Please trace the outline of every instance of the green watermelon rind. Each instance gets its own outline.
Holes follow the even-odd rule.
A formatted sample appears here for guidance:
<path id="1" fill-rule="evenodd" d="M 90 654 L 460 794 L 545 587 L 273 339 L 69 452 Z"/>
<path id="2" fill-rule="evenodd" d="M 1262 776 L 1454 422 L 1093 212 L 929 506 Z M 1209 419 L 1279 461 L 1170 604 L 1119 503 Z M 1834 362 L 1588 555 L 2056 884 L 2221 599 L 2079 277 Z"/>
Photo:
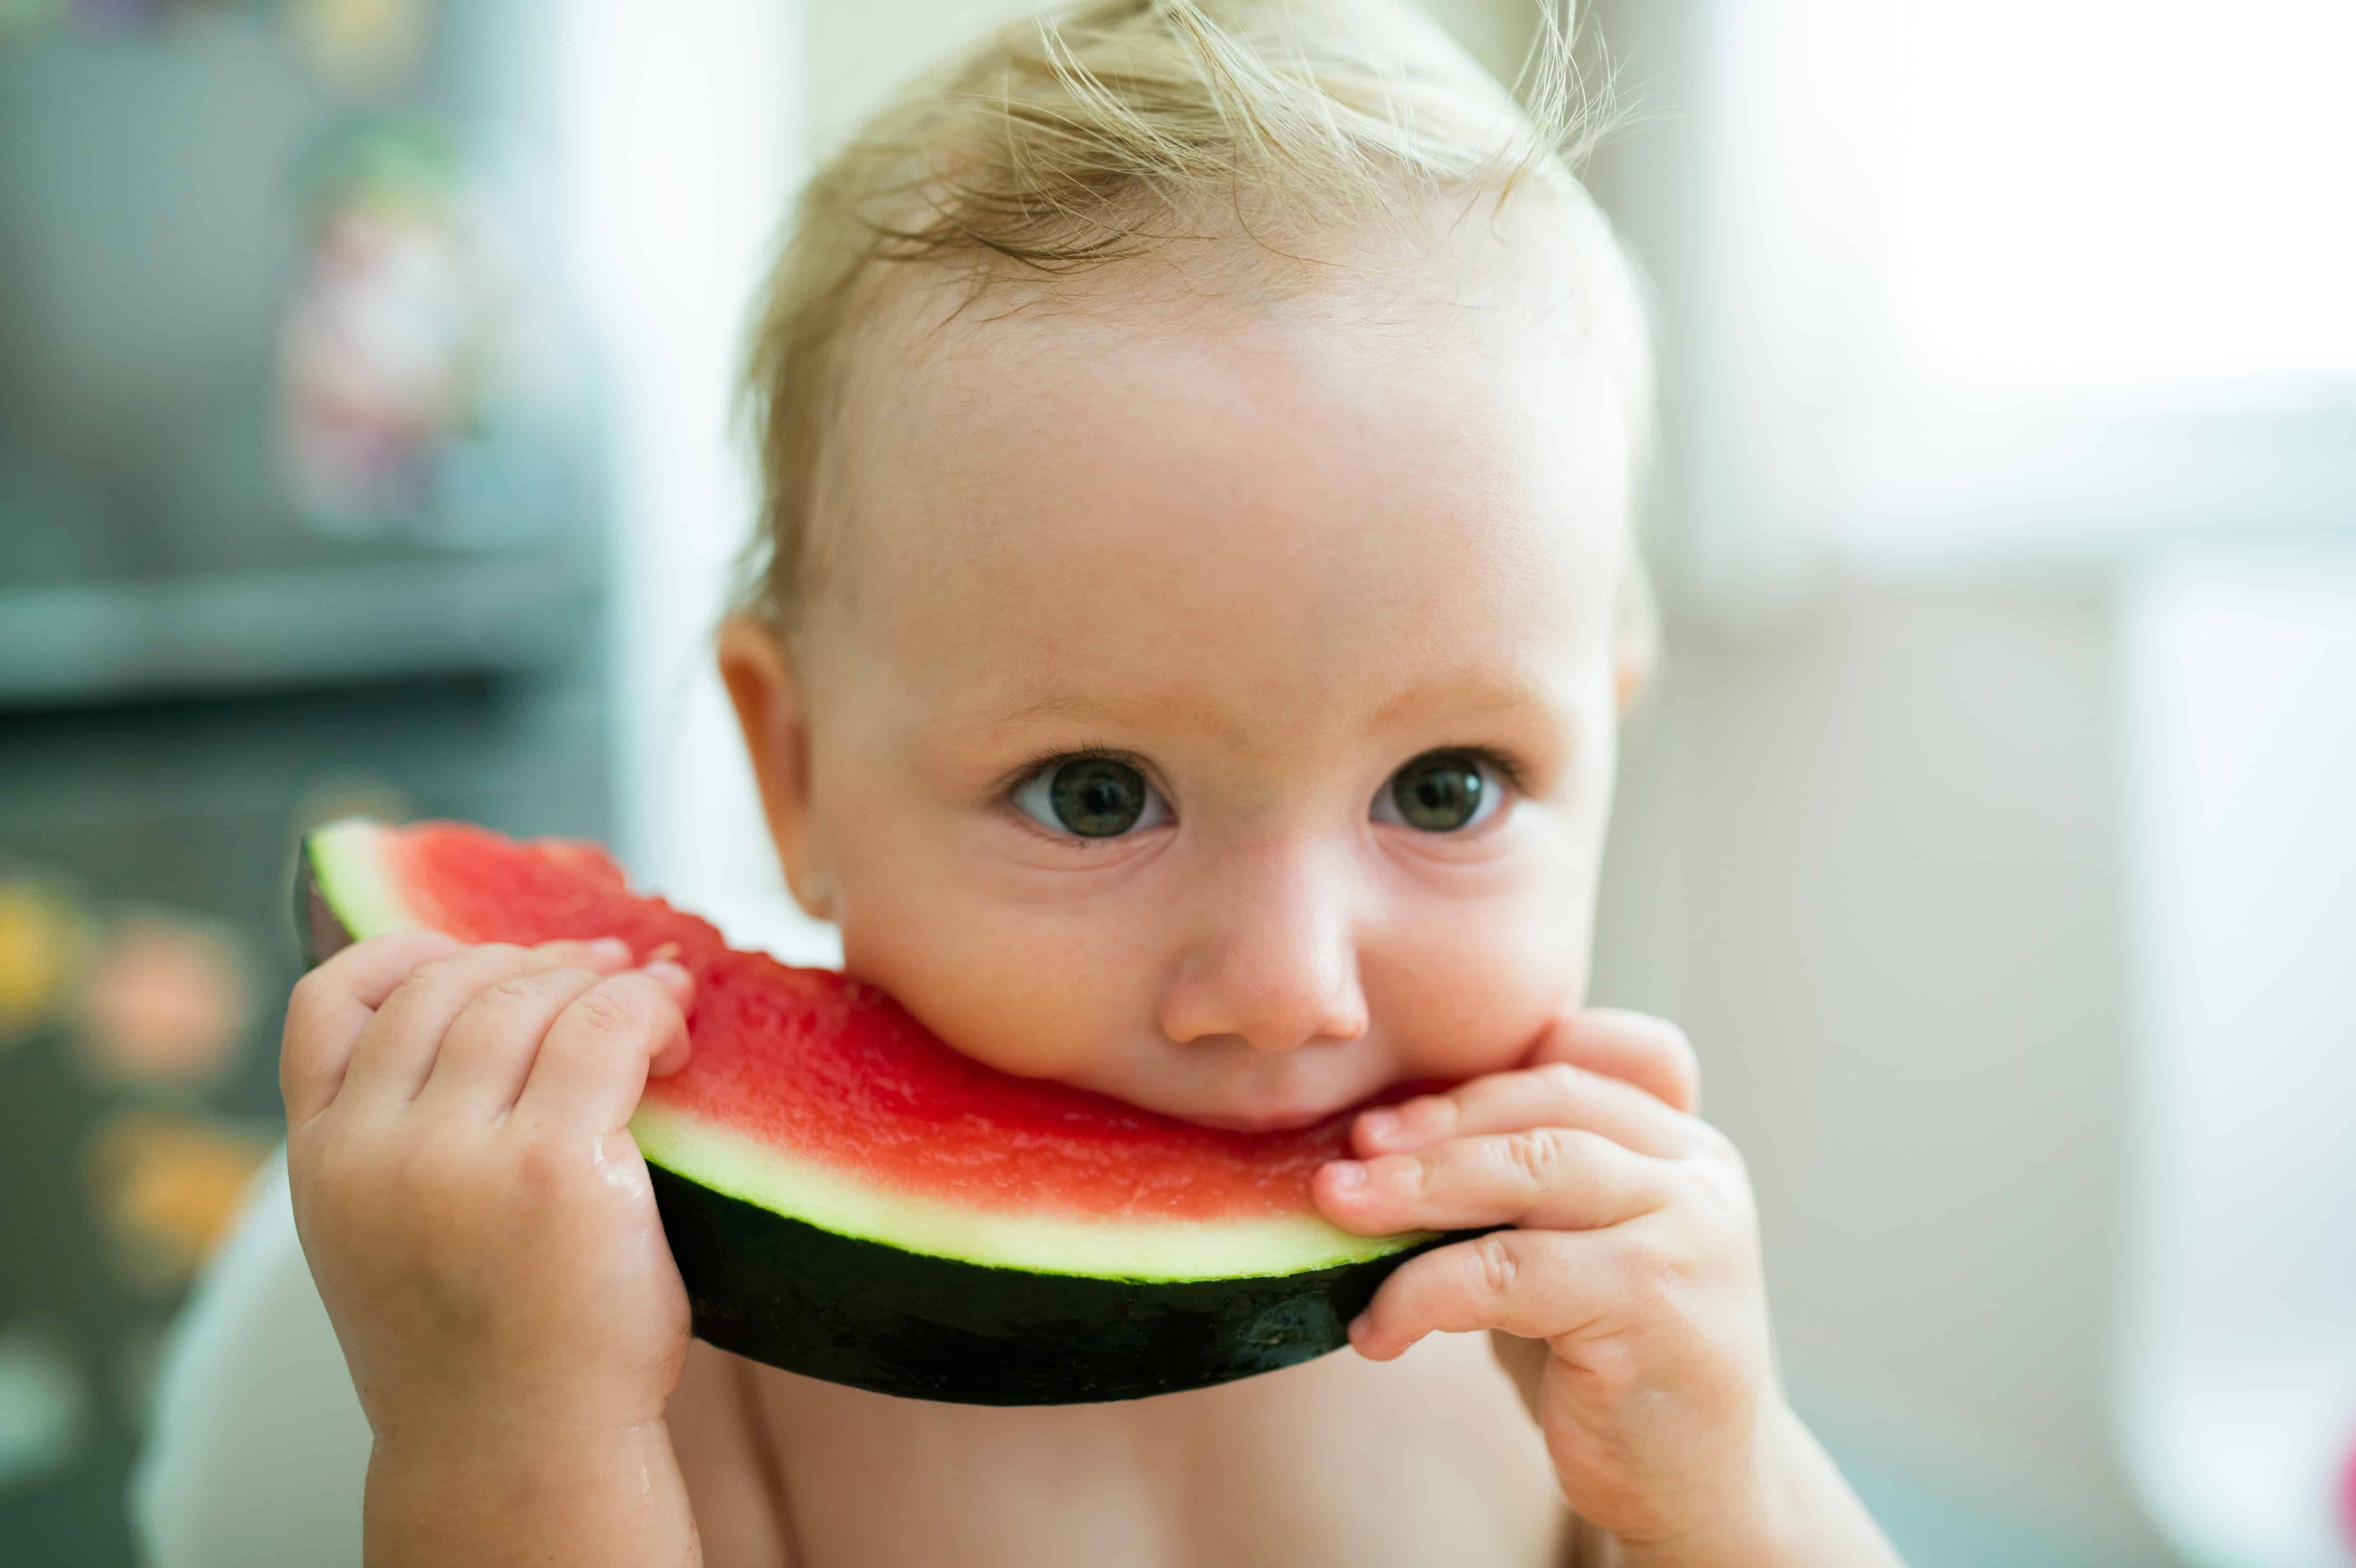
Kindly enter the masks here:
<path id="1" fill-rule="evenodd" d="M 364 937 L 416 928 L 422 923 L 392 879 L 379 847 L 384 828 L 374 821 L 354 818 L 328 824 L 306 834 L 295 892 L 297 927 L 305 941 L 306 959 L 315 965 L 347 943 Z"/>
<path id="2" fill-rule="evenodd" d="M 1182 1281 L 1139 1281 L 1036 1273 L 950 1260 L 841 1235 L 712 1190 L 660 1166 L 649 1166 L 659 1209 L 689 1295 L 695 1335 L 720 1349 L 806 1376 L 895 1396 L 981 1405 L 1067 1404 L 1131 1399 L 1203 1388 L 1302 1363 L 1346 1345 L 1347 1327 L 1397 1265 L 1456 1236 L 1433 1236 L 1379 1258 L 1293 1275 Z"/>
<path id="3" fill-rule="evenodd" d="M 648 1164 L 669 1243 L 688 1291 L 696 1335 L 723 1349 L 812 1377 L 900 1396 L 981 1404 L 1067 1403 L 1133 1398 L 1211 1385 L 1308 1360 L 1345 1345 L 1347 1325 L 1398 1264 L 1455 1235 L 1355 1236 L 1312 1214 L 1221 1221 L 1101 1221 L 1085 1217 L 983 1208 L 854 1181 L 648 1098 L 630 1125 Z M 315 965 L 358 938 L 421 926 L 384 861 L 381 825 L 356 819 L 318 828 L 306 837 L 295 890 L 296 920 Z"/>

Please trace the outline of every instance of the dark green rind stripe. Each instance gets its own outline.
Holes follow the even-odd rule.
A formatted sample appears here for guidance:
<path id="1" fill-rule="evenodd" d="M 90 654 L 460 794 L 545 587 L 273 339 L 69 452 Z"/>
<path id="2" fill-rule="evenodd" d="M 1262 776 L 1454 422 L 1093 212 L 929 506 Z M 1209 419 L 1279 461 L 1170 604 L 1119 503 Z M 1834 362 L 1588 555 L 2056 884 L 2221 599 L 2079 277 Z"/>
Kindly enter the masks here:
<path id="1" fill-rule="evenodd" d="M 1202 1387 L 1304 1362 L 1345 1345 L 1347 1326 L 1395 1267 L 1451 1236 L 1380 1258 L 1287 1276 L 1142 1283 L 986 1267 L 844 1237 L 702 1187 L 670 1170 L 649 1165 L 666 1234 L 689 1293 L 696 1335 L 722 1349 L 808 1376 L 897 1396 L 974 1404 L 1021 1405 L 1119 1401 Z"/>
<path id="2" fill-rule="evenodd" d="M 298 857 L 298 869 L 294 891 L 294 921 L 306 967 L 316 967 L 356 940 L 334 912 L 318 884 L 310 838 L 306 836 Z"/>

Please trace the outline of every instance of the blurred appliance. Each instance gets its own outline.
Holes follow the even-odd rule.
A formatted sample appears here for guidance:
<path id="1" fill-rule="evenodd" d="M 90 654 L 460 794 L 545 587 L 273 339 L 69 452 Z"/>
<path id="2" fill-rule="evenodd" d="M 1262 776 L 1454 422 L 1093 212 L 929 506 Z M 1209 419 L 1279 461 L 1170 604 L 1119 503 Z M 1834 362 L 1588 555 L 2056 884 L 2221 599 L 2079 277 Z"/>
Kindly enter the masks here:
<path id="1" fill-rule="evenodd" d="M 123 1477 L 141 1435 L 161 1337 L 243 1166 L 278 1136 L 274 1054 L 282 1003 L 297 967 L 285 909 L 294 837 L 310 818 L 351 809 L 467 816 L 516 833 L 611 834 L 605 530 L 610 507 L 594 328 L 571 301 L 565 134 L 545 12 L 517 0 L 436 5 L 423 0 L 0 6 L 0 1562 L 128 1565 Z M 176 1070 L 170 1050 L 196 1039 L 216 1057 L 202 1073 Z"/>
<path id="2" fill-rule="evenodd" d="M 2356 549 L 2198 554 L 2159 560 L 2134 579 L 2124 610 L 2125 771 L 2131 805 L 2127 859 L 2140 1074 L 2123 1292 L 2116 1412 L 2120 1445 L 2153 1517 L 2201 1568 L 2341 1568 L 2356 1562 Z"/>
<path id="3" fill-rule="evenodd" d="M 577 657 L 579 628 L 597 605 L 600 476 L 559 256 L 561 145 L 516 5 L 389 7 L 416 17 L 395 78 L 357 83 L 323 63 L 293 22 L 322 5 L 171 7 L 145 26 L 53 26 L 0 27 L 0 704 L 53 706 L 362 679 L 533 670 Z"/>

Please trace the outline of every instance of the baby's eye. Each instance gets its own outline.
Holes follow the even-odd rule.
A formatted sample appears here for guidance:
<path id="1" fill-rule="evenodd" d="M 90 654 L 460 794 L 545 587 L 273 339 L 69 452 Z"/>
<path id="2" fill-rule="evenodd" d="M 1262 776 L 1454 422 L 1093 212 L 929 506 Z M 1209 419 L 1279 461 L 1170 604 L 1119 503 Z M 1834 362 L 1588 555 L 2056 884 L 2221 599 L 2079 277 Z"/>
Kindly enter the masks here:
<path id="1" fill-rule="evenodd" d="M 1475 751 L 1444 750 L 1423 753 L 1401 767 L 1377 794 L 1373 804 L 1373 819 L 1436 833 L 1458 831 L 1489 818 L 1504 799 L 1505 784 L 1497 767 Z"/>
<path id="2" fill-rule="evenodd" d="M 1112 757 L 1079 756 L 1049 763 L 1029 776 L 1012 794 L 1013 804 L 1044 827 L 1091 838 L 1114 837 L 1138 828 L 1156 827 L 1168 818 L 1168 806 L 1135 766 Z"/>

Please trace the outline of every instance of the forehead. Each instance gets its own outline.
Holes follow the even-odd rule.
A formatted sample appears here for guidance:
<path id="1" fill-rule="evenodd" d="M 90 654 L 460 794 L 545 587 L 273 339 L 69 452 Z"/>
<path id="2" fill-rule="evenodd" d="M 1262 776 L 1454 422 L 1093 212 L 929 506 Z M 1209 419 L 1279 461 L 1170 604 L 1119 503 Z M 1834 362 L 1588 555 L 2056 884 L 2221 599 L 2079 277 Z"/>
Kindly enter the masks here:
<path id="1" fill-rule="evenodd" d="M 1080 307 L 932 317 L 910 308 L 872 337 L 818 496 L 845 530 L 845 577 L 819 616 L 934 716 L 1082 706 L 1099 685 L 1238 731 L 1297 735 L 1347 715 L 1373 715 L 1408 686 L 1471 691 L 1569 682 L 1608 656 L 1611 611 L 1625 544 L 1630 457 L 1621 400 L 1543 257 L 1477 236 L 1409 269 L 1301 289 L 1119 292 L 1115 277 Z"/>

